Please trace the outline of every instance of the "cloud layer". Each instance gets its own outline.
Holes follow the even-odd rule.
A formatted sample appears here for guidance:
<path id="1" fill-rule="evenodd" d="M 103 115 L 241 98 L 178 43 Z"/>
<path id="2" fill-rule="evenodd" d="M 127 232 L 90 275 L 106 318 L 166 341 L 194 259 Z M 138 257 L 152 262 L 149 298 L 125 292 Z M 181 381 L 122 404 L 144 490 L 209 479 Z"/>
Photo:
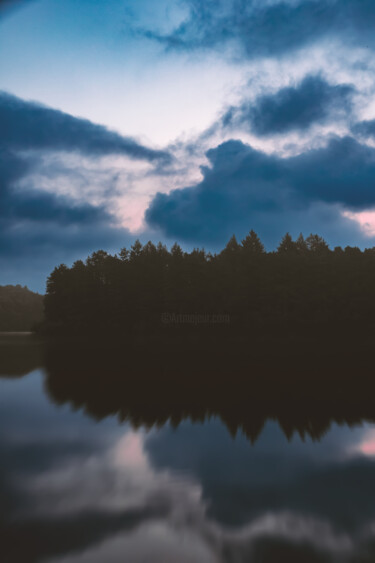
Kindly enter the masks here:
<path id="1" fill-rule="evenodd" d="M 104 127 L 83 119 L 77 118 L 57 110 L 48 108 L 36 103 L 26 101 L 3 92 L 0 95 L 0 121 L 2 125 L 0 132 L 0 145 L 15 150 L 31 150 L 77 151 L 90 156 L 101 156 L 118 154 L 141 160 L 154 161 L 161 160 L 166 162 L 170 160 L 170 156 L 167 152 L 154 150 L 139 144 L 134 139 L 122 136 Z"/>
<path id="2" fill-rule="evenodd" d="M 173 49 L 217 48 L 229 42 L 235 42 L 240 46 L 243 56 L 250 59 L 263 56 L 278 56 L 312 44 L 318 41 L 337 39 L 364 47 L 375 48 L 373 29 L 375 24 L 375 7 L 372 0 L 281 0 L 273 2 L 264 2 L 240 0 L 222 0 L 218 1 L 196 0 L 183 0 L 189 9 L 190 16 L 170 34 L 160 34 L 149 30 L 145 32 L 146 36 L 160 42 Z"/>
<path id="3" fill-rule="evenodd" d="M 0 264 L 2 274 L 2 283 L 9 283 L 15 271 L 21 271 L 25 281 L 35 287 L 34 279 L 42 279 L 42 287 L 37 283 L 38 290 L 42 289 L 45 278 L 54 265 L 61 261 L 70 261 L 99 248 L 116 249 L 128 242 L 130 237 L 129 231 L 121 226 L 111 207 L 116 188 L 106 183 L 101 186 L 103 197 L 89 200 L 85 195 L 61 193 L 53 184 L 56 176 L 64 175 L 68 183 L 74 179 L 68 165 L 64 169 L 64 154 L 73 153 L 93 159 L 104 156 L 122 156 L 148 164 L 154 163 L 161 169 L 172 160 L 168 151 L 154 150 L 140 144 L 131 138 L 124 137 L 101 126 L 2 92 L 0 98 Z M 45 154 L 62 154 L 60 159 L 46 170 L 42 165 Z M 74 174 L 82 176 L 81 183 L 90 183 L 90 173 L 82 166 Z M 38 184 L 38 173 L 44 169 L 44 180 L 52 187 L 48 191 Z"/>
<path id="4" fill-rule="evenodd" d="M 94 17 L 106 23 L 100 28 L 90 20 L 91 10 L 76 13 L 69 4 L 61 9 L 62 21 L 56 21 L 40 3 L 9 1 L 0 3 L 0 16 L 17 5 L 28 4 L 27 15 L 18 10 L 2 22 L 8 42 L 14 36 L 21 40 L 32 23 L 45 16 L 59 41 L 48 32 L 30 48 L 30 58 L 35 64 L 28 71 L 39 87 L 29 88 L 22 74 L 9 69 L 17 64 L 17 48 L 9 64 L 4 87 L 37 100 L 40 94 L 51 108 L 0 91 L 0 257 L 2 276 L 0 283 L 10 283 L 16 263 L 31 271 L 35 262 L 31 255 L 41 260 L 41 280 L 55 263 L 77 259 L 98 248 L 114 251 L 136 237 L 175 239 L 187 245 L 204 245 L 210 250 L 218 250 L 234 232 L 239 238 L 253 227 L 271 250 L 287 230 L 293 234 L 319 232 L 330 244 L 372 246 L 373 225 L 361 230 L 375 206 L 373 178 L 375 170 L 375 117 L 372 102 L 375 85 L 373 62 L 375 7 L 373 0 L 170 0 L 157 6 L 132 2 L 122 47 L 113 41 L 121 1 L 113 12 L 98 5 Z M 140 126 L 158 114 L 157 128 L 162 131 L 174 117 L 176 91 L 186 114 L 184 131 L 165 148 L 157 149 L 96 123 L 91 109 L 98 107 L 98 121 L 106 123 L 105 115 L 112 115 L 126 131 L 126 115 L 135 107 Z M 91 77 L 84 86 L 59 91 L 41 71 L 40 53 L 46 51 L 50 45 L 49 62 L 56 58 L 56 70 L 67 85 L 72 74 Z M 205 113 L 206 82 L 197 79 L 208 67 L 218 71 L 209 119 Z M 66 24 L 77 16 L 77 29 L 87 22 L 87 32 L 65 46 Z M 72 62 L 62 55 L 64 46 L 77 54 L 74 65 L 83 72 L 70 74 Z M 132 53 L 132 73 L 121 58 L 123 45 Z M 77 107 L 76 115 L 92 116 L 92 122 L 52 108 Z M 95 43 L 98 57 L 92 69 L 87 62 Z M 82 105 L 71 103 L 73 92 L 82 92 Z M 101 89 L 104 82 L 120 94 L 113 96 Z M 117 107 L 101 113 L 102 105 L 114 103 Z M 126 73 L 120 83 L 114 70 Z M 105 45 L 108 51 L 102 60 L 99 51 Z M 190 130 L 198 121 L 203 129 Z M 113 57 L 113 68 L 108 61 L 108 52 Z M 86 113 L 86 95 L 91 111 Z M 221 88 L 226 93 L 215 98 Z"/>
<path id="5" fill-rule="evenodd" d="M 275 242 L 275 232 L 280 237 L 283 229 L 295 232 L 322 228 L 327 233 L 334 235 L 335 228 L 343 234 L 350 234 L 357 239 L 359 234 L 352 223 L 341 216 L 342 209 L 353 209 L 358 210 L 375 205 L 375 150 L 359 143 L 352 137 L 332 138 L 325 147 L 305 152 L 297 156 L 286 158 L 266 154 L 239 141 L 229 141 L 206 153 L 211 166 L 203 168 L 203 180 L 197 185 L 165 194 L 157 194 L 146 213 L 146 218 L 149 224 L 160 229 L 169 236 L 193 242 L 223 242 L 233 232 L 243 232 L 255 227 L 270 241 Z"/>
<path id="6" fill-rule="evenodd" d="M 255 102 L 245 101 L 238 107 L 231 107 L 222 118 L 222 124 L 223 128 L 234 127 L 248 129 L 259 136 L 280 135 L 296 130 L 305 130 L 316 123 L 324 123 L 350 113 L 351 98 L 355 90 L 352 86 L 344 84 L 334 85 L 329 84 L 321 76 L 306 76 L 301 83 L 296 86 L 285 87 L 272 94 L 265 94 L 257 98 Z"/>

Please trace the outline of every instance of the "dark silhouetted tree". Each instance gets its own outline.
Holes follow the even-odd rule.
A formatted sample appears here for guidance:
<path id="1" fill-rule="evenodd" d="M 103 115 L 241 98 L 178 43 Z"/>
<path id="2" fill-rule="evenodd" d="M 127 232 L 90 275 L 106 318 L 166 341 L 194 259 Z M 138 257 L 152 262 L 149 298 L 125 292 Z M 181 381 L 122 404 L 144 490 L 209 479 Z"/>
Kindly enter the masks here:
<path id="1" fill-rule="evenodd" d="M 273 328 L 281 335 L 286 328 L 293 326 L 303 331 L 316 326 L 325 331 L 328 326 L 354 326 L 359 323 L 363 326 L 375 324 L 375 249 L 367 249 L 363 252 L 357 247 L 336 248 L 331 252 L 327 243 L 318 235 L 311 234 L 305 239 L 301 233 L 295 242 L 289 233 L 284 236 L 276 252 L 266 252 L 257 234 L 252 229 L 239 245 L 234 235 L 219 254 L 212 255 L 198 248 L 186 253 L 176 242 L 170 250 L 160 243 L 156 246 L 150 241 L 143 246 L 137 239 L 130 250 L 123 248 L 118 255 L 113 256 L 102 250 L 92 253 L 85 262 L 76 261 L 70 269 L 65 265 L 58 266 L 48 278 L 45 302 L 47 327 L 59 327 L 63 330 L 131 331 L 136 327 L 160 328 L 161 313 L 230 314 L 232 327 L 241 327 L 246 332 Z"/>
<path id="2" fill-rule="evenodd" d="M 263 254 L 265 250 L 264 246 L 257 234 L 251 229 L 249 233 L 242 241 L 242 246 L 244 253 L 248 256 Z"/>

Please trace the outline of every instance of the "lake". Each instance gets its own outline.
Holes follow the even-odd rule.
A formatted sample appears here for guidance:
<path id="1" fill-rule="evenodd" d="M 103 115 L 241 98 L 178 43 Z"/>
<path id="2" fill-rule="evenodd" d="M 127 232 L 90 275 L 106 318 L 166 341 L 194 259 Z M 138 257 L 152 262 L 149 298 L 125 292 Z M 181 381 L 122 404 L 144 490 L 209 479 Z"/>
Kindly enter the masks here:
<path id="1" fill-rule="evenodd" d="M 50 348 L 26 334 L 0 336 L 0 560 L 4 563 L 47 562 L 51 563 L 144 562 L 168 563 L 317 562 L 370 562 L 375 560 L 375 403 L 370 375 L 352 391 L 352 379 L 338 377 L 326 391 L 321 373 L 292 388 L 280 383 L 280 372 L 273 381 L 252 377 L 245 387 L 243 376 L 228 383 L 237 391 L 232 394 L 215 361 L 192 360 L 196 371 L 213 364 L 211 377 L 188 375 L 184 371 L 190 355 L 167 361 L 161 351 L 145 351 L 132 357 L 125 346 L 116 354 L 113 349 L 94 349 L 54 345 Z"/>

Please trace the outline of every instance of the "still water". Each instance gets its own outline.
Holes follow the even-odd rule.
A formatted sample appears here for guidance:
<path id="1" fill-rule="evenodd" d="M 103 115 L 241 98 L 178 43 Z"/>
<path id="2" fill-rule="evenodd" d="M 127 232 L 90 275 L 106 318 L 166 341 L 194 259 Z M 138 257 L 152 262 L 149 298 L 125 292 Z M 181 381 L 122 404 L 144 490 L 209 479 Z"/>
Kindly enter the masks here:
<path id="1" fill-rule="evenodd" d="M 265 416 L 262 423 L 232 424 L 237 405 L 232 405 L 232 418 L 212 409 L 203 416 L 196 403 L 189 412 L 185 405 L 179 413 L 157 412 L 158 397 L 142 383 L 143 402 L 130 397 L 134 390 L 116 390 L 112 398 L 105 389 L 115 384 L 109 370 L 97 384 L 95 371 L 87 368 L 83 384 L 79 377 L 81 366 L 76 370 L 67 362 L 59 372 L 64 359 L 60 356 L 55 364 L 41 354 L 29 336 L 7 336 L 2 339 L 0 371 L 0 560 L 4 563 L 52 562 L 57 563 L 112 563 L 123 562 L 198 563 L 375 561 L 375 425 L 369 422 L 368 404 L 364 418 L 338 416 L 318 432 L 311 421 L 301 430 L 274 416 Z M 356 400 L 356 413 L 361 408 Z"/>

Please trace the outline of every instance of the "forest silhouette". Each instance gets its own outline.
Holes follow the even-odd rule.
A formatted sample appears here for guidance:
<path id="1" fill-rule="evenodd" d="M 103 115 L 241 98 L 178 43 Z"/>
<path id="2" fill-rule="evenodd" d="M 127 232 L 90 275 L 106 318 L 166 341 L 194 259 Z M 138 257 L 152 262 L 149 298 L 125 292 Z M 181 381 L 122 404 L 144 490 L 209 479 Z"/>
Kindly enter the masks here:
<path id="1" fill-rule="evenodd" d="M 30 291 L 27 287 L 7 285 L 5 286 L 0 286 L 0 332 L 7 331 L 29 331 L 42 322 L 43 318 L 43 296 L 37 293 Z"/>
<path id="2" fill-rule="evenodd" d="M 177 243 L 169 250 L 161 242 L 156 246 L 150 242 L 142 246 L 138 239 L 130 249 L 123 248 L 118 255 L 111 255 L 102 250 L 95 252 L 84 261 L 76 261 L 70 268 L 63 264 L 55 268 L 48 279 L 45 300 L 46 320 L 42 328 L 47 333 L 131 333 L 170 327 L 190 330 L 191 326 L 204 329 L 208 326 L 247 337 L 251 331 L 259 334 L 264 330 L 267 334 L 293 328 L 297 330 L 340 330 L 344 327 L 353 330 L 375 328 L 375 247 L 361 251 L 358 247 L 331 248 L 319 235 L 299 236 L 295 241 L 287 232 L 276 251 L 267 252 L 256 233 L 252 230 L 240 244 L 233 235 L 222 252 L 213 255 L 200 248 L 185 253 Z"/>
<path id="3" fill-rule="evenodd" d="M 374 380 L 373 355 L 375 330 L 375 248 L 362 251 L 355 247 L 331 249 L 319 235 L 299 236 L 296 241 L 286 233 L 276 251 L 267 252 L 255 232 L 251 231 L 240 244 L 233 236 L 221 252 L 214 255 L 198 249 L 186 253 L 176 243 L 169 252 L 164 245 L 142 244 L 138 241 L 115 256 L 99 251 L 69 267 L 60 264 L 49 276 L 45 301 L 46 321 L 42 329 L 49 336 L 46 348 L 46 389 L 56 403 L 69 402 L 98 419 L 115 414 L 137 426 L 159 426 L 168 422 L 177 425 L 186 418 L 201 421 L 212 416 L 220 417 L 233 435 L 241 429 L 253 443 L 269 418 L 277 420 L 288 439 L 295 432 L 319 440 L 333 423 L 353 425 L 375 420 L 373 406 Z"/>

